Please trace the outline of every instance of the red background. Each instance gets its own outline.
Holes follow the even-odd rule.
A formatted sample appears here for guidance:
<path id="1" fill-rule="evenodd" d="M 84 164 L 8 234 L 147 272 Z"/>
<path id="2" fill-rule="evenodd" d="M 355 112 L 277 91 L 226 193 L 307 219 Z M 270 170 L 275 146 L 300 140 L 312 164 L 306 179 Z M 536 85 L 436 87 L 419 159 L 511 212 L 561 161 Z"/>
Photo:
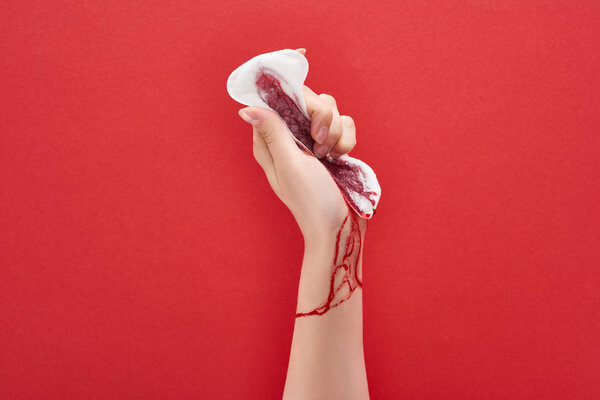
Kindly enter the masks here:
<path id="1" fill-rule="evenodd" d="M 342 113 L 355 117 L 360 143 L 353 154 L 374 166 L 384 190 L 380 207 L 367 233 L 364 276 L 366 360 L 372 399 L 591 399 L 600 397 L 600 231 L 600 9 L 598 1 L 395 1 L 297 2 L 105 1 L 36 2 L 2 1 L 1 48 L 0 235 L 0 398 L 7 399 L 269 399 L 281 396 L 291 340 L 302 242 L 291 215 L 272 193 L 251 152 L 251 129 L 235 113 L 241 107 L 226 95 L 226 76 L 242 62 L 262 52 L 306 46 L 311 69 L 306 83 L 316 91 L 335 95 Z"/>

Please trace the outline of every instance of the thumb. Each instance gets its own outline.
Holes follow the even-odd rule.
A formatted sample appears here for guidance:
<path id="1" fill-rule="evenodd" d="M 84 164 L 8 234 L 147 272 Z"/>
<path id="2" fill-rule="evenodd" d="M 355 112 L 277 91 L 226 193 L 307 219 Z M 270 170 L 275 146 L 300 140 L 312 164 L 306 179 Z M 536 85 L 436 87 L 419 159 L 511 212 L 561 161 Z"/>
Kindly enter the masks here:
<path id="1" fill-rule="evenodd" d="M 263 139 L 269 149 L 274 160 L 280 159 L 283 157 L 289 157 L 293 154 L 298 151 L 298 149 L 285 122 L 273 111 L 259 107 L 249 107 L 239 110 L 240 117 L 246 122 L 250 123 Z"/>

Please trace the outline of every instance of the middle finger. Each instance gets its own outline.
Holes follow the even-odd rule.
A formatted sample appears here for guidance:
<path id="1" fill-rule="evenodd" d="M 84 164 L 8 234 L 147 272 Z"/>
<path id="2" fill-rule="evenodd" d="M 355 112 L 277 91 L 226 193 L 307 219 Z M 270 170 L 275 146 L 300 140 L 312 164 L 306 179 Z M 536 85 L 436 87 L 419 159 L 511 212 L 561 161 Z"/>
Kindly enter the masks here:
<path id="1" fill-rule="evenodd" d="M 318 95 L 305 85 L 303 88 L 307 111 L 311 119 L 311 135 L 316 142 L 313 150 L 318 157 L 325 155 L 330 149 L 334 147 L 341 134 L 342 129 L 342 125 L 339 113 L 333 97 L 326 94 Z"/>

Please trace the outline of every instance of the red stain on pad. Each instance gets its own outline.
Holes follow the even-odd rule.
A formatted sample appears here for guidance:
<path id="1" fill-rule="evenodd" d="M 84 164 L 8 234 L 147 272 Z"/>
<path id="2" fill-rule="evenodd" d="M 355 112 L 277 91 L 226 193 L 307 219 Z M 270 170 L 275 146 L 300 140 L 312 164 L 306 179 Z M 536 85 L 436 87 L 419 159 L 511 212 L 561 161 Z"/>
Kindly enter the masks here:
<path id="1" fill-rule="evenodd" d="M 280 115 L 299 144 L 304 150 L 314 155 L 312 151 L 315 141 L 311 135 L 311 120 L 303 113 L 292 99 L 283 91 L 279 79 L 263 69 L 259 73 L 255 83 L 260 97 L 271 108 Z M 350 162 L 342 158 L 337 159 L 327 156 L 319 160 L 332 176 L 346 200 L 364 218 L 364 213 L 360 212 L 354 204 L 361 199 L 365 199 L 370 202 L 373 207 L 373 213 L 377 200 L 377 193 L 367 189 L 363 172 L 359 164 Z"/>
<path id="2" fill-rule="evenodd" d="M 312 149 L 315 142 L 311 135 L 311 121 L 304 103 L 303 84 L 308 72 L 308 62 L 304 56 L 298 52 L 290 49 L 286 49 L 256 56 L 239 67 L 229 76 L 227 83 L 228 94 L 235 100 L 246 105 L 268 108 L 276 112 L 285 122 L 299 147 L 314 156 Z M 373 216 L 381 195 L 381 190 L 374 171 L 365 163 L 346 154 L 335 159 L 329 156 L 319 159 L 335 181 L 348 205 L 362 218 L 368 219 Z"/>
<path id="3" fill-rule="evenodd" d="M 271 74 L 263 70 L 258 76 L 256 80 L 256 85 L 259 95 L 271 108 L 277 112 L 284 121 L 294 136 L 300 143 L 304 145 L 305 149 L 311 153 L 315 141 L 311 135 L 311 120 L 305 116 L 295 103 L 282 89 L 280 81 Z"/>

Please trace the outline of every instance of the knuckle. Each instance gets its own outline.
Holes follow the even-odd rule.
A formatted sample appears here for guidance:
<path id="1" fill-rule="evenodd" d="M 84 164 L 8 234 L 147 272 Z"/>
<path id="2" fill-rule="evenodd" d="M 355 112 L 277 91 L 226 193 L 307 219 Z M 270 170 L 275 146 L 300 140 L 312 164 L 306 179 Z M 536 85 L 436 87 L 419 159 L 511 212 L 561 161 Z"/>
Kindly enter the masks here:
<path id="1" fill-rule="evenodd" d="M 357 144 L 357 142 L 356 138 L 354 138 L 350 141 L 349 146 L 348 152 L 349 151 L 351 151 Z"/>
<path id="2" fill-rule="evenodd" d="M 334 106 L 336 106 L 336 101 L 334 97 L 328 94 L 323 94 L 325 93 L 319 95 L 319 97 L 329 105 Z"/>
<path id="3" fill-rule="evenodd" d="M 349 137 L 347 141 L 347 146 L 351 149 L 355 147 L 357 143 L 357 140 L 355 136 L 351 136 L 353 137 Z"/>
<path id="4" fill-rule="evenodd" d="M 354 144 L 349 141 L 337 146 L 336 151 L 342 154 L 350 153 L 349 152 L 354 149 L 355 144 Z"/>
<path id="5" fill-rule="evenodd" d="M 315 95 L 314 91 L 307 86 L 305 85 L 303 85 L 303 90 L 305 94 L 306 96 L 306 94 L 310 94 Z"/>
<path id="6" fill-rule="evenodd" d="M 347 124 L 354 127 L 355 125 L 355 123 L 352 117 L 348 116 L 344 116 L 344 118 Z"/>

